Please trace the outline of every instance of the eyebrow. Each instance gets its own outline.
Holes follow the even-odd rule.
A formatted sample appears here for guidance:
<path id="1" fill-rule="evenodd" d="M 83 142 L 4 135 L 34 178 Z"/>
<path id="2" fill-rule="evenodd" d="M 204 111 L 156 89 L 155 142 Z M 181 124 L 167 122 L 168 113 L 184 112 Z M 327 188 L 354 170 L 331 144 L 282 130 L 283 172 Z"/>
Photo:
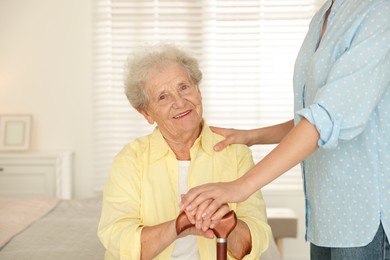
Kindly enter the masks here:
<path id="1" fill-rule="evenodd" d="M 180 80 L 182 81 L 178 81 L 180 82 L 176 84 L 176 87 L 179 87 L 183 85 L 193 85 L 195 84 L 189 81 Z M 168 92 L 165 89 L 161 91 L 155 94 L 157 95 L 154 97 L 158 98 L 160 96 L 162 96 L 160 95 Z"/>
<path id="2" fill-rule="evenodd" d="M 176 86 L 188 85 L 193 84 L 191 82 L 187 81 L 180 81 Z"/>

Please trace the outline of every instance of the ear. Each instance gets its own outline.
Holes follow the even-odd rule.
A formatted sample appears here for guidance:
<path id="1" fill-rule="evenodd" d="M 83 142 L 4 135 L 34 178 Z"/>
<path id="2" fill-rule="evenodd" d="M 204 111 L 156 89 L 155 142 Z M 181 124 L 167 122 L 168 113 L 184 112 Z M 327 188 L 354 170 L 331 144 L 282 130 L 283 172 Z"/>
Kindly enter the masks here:
<path id="1" fill-rule="evenodd" d="M 152 116 L 146 111 L 141 108 L 138 108 L 137 111 L 144 116 L 144 117 L 148 122 L 149 124 L 153 125 L 155 122 Z"/>

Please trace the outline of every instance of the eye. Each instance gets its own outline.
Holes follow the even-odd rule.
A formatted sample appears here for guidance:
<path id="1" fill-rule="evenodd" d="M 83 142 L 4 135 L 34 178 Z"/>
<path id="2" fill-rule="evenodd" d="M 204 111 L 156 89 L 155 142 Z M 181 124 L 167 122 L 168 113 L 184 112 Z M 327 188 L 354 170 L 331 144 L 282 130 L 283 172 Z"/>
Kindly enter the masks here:
<path id="1" fill-rule="evenodd" d="M 180 89 L 183 90 L 185 90 L 189 88 L 189 86 L 187 85 L 181 85 Z"/>
<path id="2" fill-rule="evenodd" d="M 166 95 L 160 95 L 158 99 L 160 100 L 158 101 L 161 101 L 165 99 L 166 99 Z"/>

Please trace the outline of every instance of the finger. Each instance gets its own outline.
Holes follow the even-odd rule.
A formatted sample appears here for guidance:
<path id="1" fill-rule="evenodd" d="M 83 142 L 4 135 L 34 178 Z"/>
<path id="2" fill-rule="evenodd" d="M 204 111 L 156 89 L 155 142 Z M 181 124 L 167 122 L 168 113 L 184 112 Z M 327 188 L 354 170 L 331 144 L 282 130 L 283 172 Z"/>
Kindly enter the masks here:
<path id="1" fill-rule="evenodd" d="M 191 223 L 191 224 L 195 224 L 195 218 L 194 215 L 196 214 L 191 212 L 185 211 L 185 213 L 188 219 Z"/>
<path id="2" fill-rule="evenodd" d="M 202 229 L 204 232 L 203 227 L 203 217 L 202 219 L 201 214 L 204 210 L 204 209 L 208 207 L 208 206 L 211 202 L 210 198 L 209 200 L 204 201 L 203 203 L 198 206 L 197 211 L 195 218 L 195 225 L 197 229 Z"/>
<path id="3" fill-rule="evenodd" d="M 213 191 L 214 189 L 212 184 L 208 184 L 200 186 L 191 189 L 190 190 L 183 198 L 183 204 L 185 208 L 185 210 L 190 211 L 197 208 L 201 204 L 205 201 L 211 198 L 213 198 Z"/>
<path id="4" fill-rule="evenodd" d="M 220 222 L 223 217 L 230 211 L 230 209 L 227 204 L 225 204 L 222 206 L 211 216 L 210 221 L 210 229 L 212 229 L 216 227 Z"/>
<path id="5" fill-rule="evenodd" d="M 199 230 L 195 228 L 190 228 L 185 231 L 187 231 L 188 230 L 190 235 L 201 236 L 205 237 L 209 239 L 213 239 L 215 236 L 213 231 L 209 229 L 204 232 L 201 230 Z"/>
<path id="6" fill-rule="evenodd" d="M 231 142 L 231 140 L 230 142 L 228 137 L 227 139 L 225 139 L 219 142 L 213 147 L 215 151 L 220 151 L 226 148 Z"/>
<path id="7" fill-rule="evenodd" d="M 179 206 L 179 210 L 181 213 L 184 209 L 184 206 L 182 201 L 183 201 L 184 198 L 185 200 L 185 195 L 184 194 L 180 194 L 180 200 L 178 206 Z"/>
<path id="8" fill-rule="evenodd" d="M 221 203 L 217 202 L 219 201 L 214 199 L 208 206 L 201 214 L 201 215 L 203 219 L 207 219 L 211 216 L 221 207 Z M 200 211 L 197 211 L 197 215 L 199 212 Z"/>
<path id="9" fill-rule="evenodd" d="M 208 229 L 208 230 L 204 232 L 204 236 L 207 238 L 212 239 L 215 237 L 214 232 L 212 230 Z"/>
<path id="10" fill-rule="evenodd" d="M 213 229 L 216 227 L 217 227 L 221 220 L 222 219 L 215 219 L 217 220 L 209 219 L 211 220 L 210 227 L 208 228 Z"/>
<path id="11" fill-rule="evenodd" d="M 202 214 L 206 208 L 207 208 L 212 201 L 212 199 L 209 199 L 205 201 L 198 206 L 196 212 L 196 219 L 202 219 Z"/>
<path id="12" fill-rule="evenodd" d="M 199 204 L 203 202 L 201 198 L 197 198 L 203 191 L 206 188 L 207 190 L 207 187 L 203 187 L 205 185 L 201 185 L 190 189 L 187 193 L 188 194 L 181 195 L 181 200 L 179 204 L 180 210 L 185 210 L 190 211 L 196 208 Z M 197 199 L 197 203 L 194 202 L 195 199 Z"/>
<path id="13" fill-rule="evenodd" d="M 212 219 L 205 219 L 207 220 L 203 220 L 202 227 L 201 227 L 203 232 L 206 232 L 209 228 L 210 230 L 211 220 Z"/>

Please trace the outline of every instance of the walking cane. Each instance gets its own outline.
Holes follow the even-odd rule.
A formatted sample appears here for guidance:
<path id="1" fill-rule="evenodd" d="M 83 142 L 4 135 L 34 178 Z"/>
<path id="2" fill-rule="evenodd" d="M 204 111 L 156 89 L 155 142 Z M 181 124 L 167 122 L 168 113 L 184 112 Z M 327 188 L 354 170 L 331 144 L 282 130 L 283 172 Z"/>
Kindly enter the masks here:
<path id="1" fill-rule="evenodd" d="M 221 220 L 217 227 L 212 229 L 214 233 L 217 238 L 216 240 L 217 254 L 217 260 L 227 260 L 227 238 L 231 232 L 235 227 L 237 223 L 237 218 L 235 212 L 232 210 L 225 215 Z M 189 220 L 183 211 L 176 220 L 176 230 L 177 234 L 179 234 L 186 229 L 195 226 Z"/>

